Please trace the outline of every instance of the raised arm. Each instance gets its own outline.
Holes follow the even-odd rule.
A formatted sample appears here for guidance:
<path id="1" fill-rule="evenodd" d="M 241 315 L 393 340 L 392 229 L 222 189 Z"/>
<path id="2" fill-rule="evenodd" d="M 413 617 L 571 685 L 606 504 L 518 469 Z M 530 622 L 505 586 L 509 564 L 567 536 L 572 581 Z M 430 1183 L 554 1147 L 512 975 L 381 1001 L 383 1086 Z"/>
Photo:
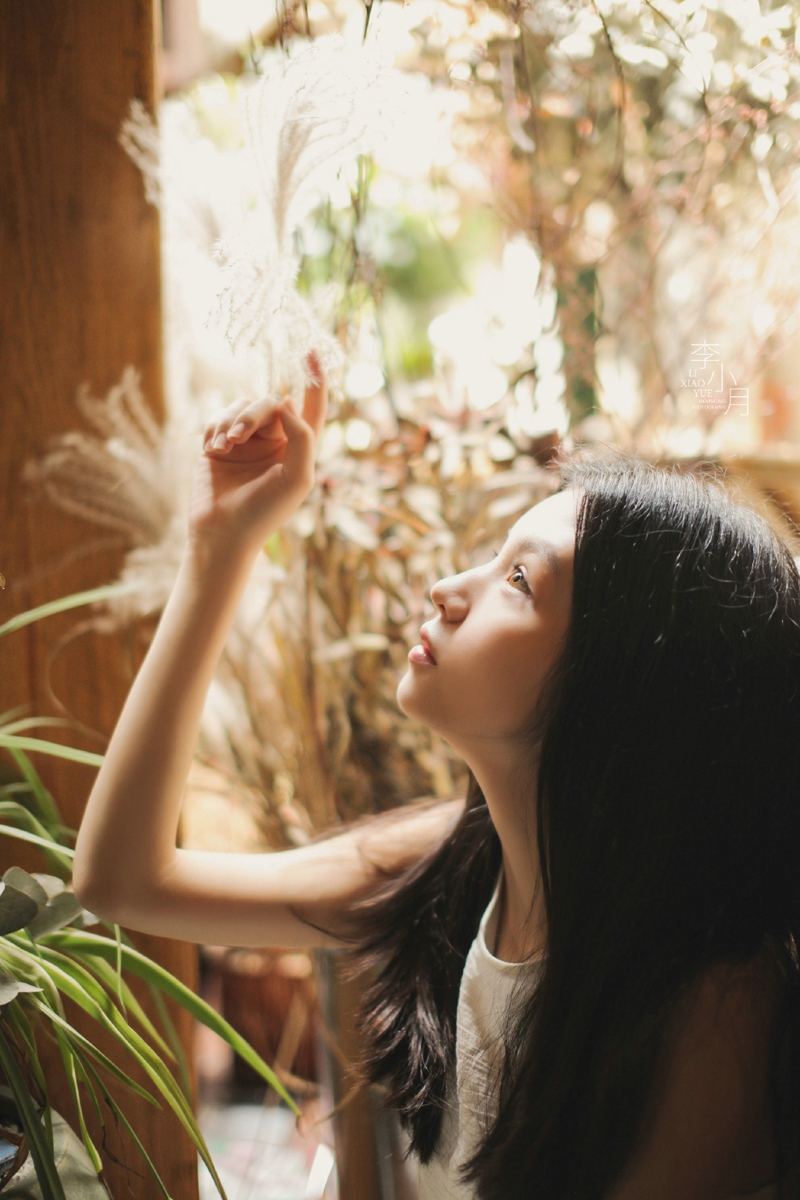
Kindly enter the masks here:
<path id="1" fill-rule="evenodd" d="M 307 391 L 302 418 L 287 400 L 271 412 L 264 403 L 231 410 L 209 430 L 194 485 L 189 538 L 176 583 L 145 659 L 125 703 L 91 793 L 77 841 L 73 881 L 78 899 L 99 916 L 145 932 L 220 945 L 337 945 L 337 939 L 319 933 L 290 912 L 291 905 L 313 923 L 336 929 L 337 914 L 348 901 L 368 891 L 380 878 L 379 870 L 399 871 L 441 839 L 464 805 L 462 801 L 402 810 L 388 820 L 352 828 L 333 838 L 289 851 L 260 854 L 234 854 L 177 850 L 176 842 L 181 800 L 193 757 L 205 697 L 260 546 L 300 504 L 313 486 L 316 441 L 325 419 L 326 392 L 323 380 Z M 235 433 L 234 420 L 244 427 Z"/>

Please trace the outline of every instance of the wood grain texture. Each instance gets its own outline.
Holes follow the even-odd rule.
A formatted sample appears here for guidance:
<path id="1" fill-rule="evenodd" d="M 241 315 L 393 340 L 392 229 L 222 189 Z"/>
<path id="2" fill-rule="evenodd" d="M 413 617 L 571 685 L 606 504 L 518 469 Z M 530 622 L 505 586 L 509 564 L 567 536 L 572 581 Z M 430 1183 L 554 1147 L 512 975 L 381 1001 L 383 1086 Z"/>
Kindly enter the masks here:
<path id="1" fill-rule="evenodd" d="M 85 426 L 74 402 L 77 388 L 86 381 L 97 396 L 106 393 L 130 363 L 140 370 L 144 392 L 158 419 L 163 419 L 161 323 L 158 214 L 144 199 L 141 177 L 116 140 L 131 99 L 138 96 L 152 112 L 155 95 L 156 10 L 152 0 L 5 0 L 0 7 L 0 566 L 9 584 L 0 595 L 0 620 L 47 600 L 114 580 L 122 563 L 125 541 L 41 502 L 28 503 L 20 474 L 27 459 L 41 456 L 53 435 Z M 102 753 L 143 654 L 144 639 L 69 634 L 83 615 L 79 610 L 40 623 L 0 641 L 0 712 L 27 701 L 35 715 L 58 713 L 47 687 L 88 730 L 52 737 Z M 197 1193 L 196 1155 L 171 1114 L 115 1092 L 156 1163 L 174 1200 L 195 1200 Z M 78 825 L 94 774 L 91 769 L 37 756 L 37 766 L 70 825 Z M 103 1154 L 110 1186 L 116 1198 L 156 1195 L 132 1146 L 109 1129 Z M 136 935 L 137 945 L 194 986 L 197 979 L 197 947 Z M 0 838 L 0 869 L 15 861 L 31 869 L 43 869 L 34 851 Z M 45 1046 L 55 1106 L 74 1121 L 57 1058 Z M 191 1044 L 192 1021 L 179 1014 L 180 1034 L 187 1049 Z"/>

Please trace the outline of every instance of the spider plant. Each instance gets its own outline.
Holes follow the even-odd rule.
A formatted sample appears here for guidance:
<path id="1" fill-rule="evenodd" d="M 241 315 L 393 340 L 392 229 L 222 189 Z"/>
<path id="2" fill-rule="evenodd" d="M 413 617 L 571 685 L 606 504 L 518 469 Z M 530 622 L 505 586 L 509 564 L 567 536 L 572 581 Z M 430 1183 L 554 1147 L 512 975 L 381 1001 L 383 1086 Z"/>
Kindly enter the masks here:
<path id="1" fill-rule="evenodd" d="M 0 778 L 0 834 L 34 844 L 42 850 L 50 873 L 30 873 L 15 865 L 5 871 L 0 889 L 0 1067 L 13 1093 L 44 1200 L 66 1200 L 53 1155 L 52 1113 L 46 1077 L 37 1051 L 36 1030 L 50 1034 L 57 1042 L 84 1145 L 98 1176 L 102 1171 L 102 1161 L 87 1128 L 83 1112 L 88 1101 L 103 1126 L 103 1103 L 128 1132 L 164 1197 L 169 1195 L 145 1147 L 106 1085 L 111 1077 L 156 1106 L 168 1105 L 182 1124 L 208 1168 L 222 1198 L 226 1195 L 192 1110 L 187 1066 L 163 997 L 168 996 L 219 1035 L 274 1088 L 298 1116 L 298 1108 L 273 1071 L 254 1050 L 221 1016 L 172 974 L 138 951 L 118 926 L 106 924 L 82 908 L 70 887 L 75 832 L 64 825 L 58 807 L 29 758 L 31 750 L 99 767 L 103 756 L 30 736 L 31 729 L 70 724 L 61 718 L 21 717 L 19 708 L 0 715 L 0 744 L 16 763 Z M 67 1020 L 62 998 L 68 997 L 118 1042 L 126 1058 L 141 1068 L 152 1087 L 143 1087 Z M 52 614 L 105 599 L 130 589 L 131 585 L 110 585 L 63 598 L 23 613 L 0 626 L 1 637 Z M 137 976 L 148 985 L 162 1033 L 146 1013 L 129 986 L 129 976 Z"/>

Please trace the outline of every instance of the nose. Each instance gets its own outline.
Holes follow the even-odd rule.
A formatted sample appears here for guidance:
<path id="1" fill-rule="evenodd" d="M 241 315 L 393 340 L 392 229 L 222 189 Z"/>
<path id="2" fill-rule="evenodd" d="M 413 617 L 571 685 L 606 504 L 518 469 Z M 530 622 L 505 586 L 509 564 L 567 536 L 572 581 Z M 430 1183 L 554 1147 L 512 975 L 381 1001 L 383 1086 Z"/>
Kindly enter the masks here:
<path id="1" fill-rule="evenodd" d="M 465 582 L 465 573 L 440 580 L 431 588 L 430 597 L 437 610 L 446 622 L 457 622 L 462 620 L 467 610 L 467 602 Z"/>

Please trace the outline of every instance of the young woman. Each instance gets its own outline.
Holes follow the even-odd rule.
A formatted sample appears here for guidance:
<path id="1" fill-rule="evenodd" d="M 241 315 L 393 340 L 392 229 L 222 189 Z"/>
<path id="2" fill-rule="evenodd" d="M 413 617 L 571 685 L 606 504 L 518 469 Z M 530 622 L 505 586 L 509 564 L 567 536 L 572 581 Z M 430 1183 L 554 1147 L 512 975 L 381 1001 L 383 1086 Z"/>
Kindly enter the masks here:
<path id="1" fill-rule="evenodd" d="M 257 552 L 312 490 L 316 442 L 326 418 L 326 388 L 322 379 L 306 393 L 302 416 L 289 403 L 234 405 L 209 426 L 195 482 L 187 548 L 173 593 L 116 727 L 81 825 L 74 867 L 75 893 L 89 909 L 132 929 L 215 944 L 348 946 L 356 965 L 376 968 L 362 1015 L 369 1078 L 386 1084 L 419 1160 L 422 1200 L 464 1196 L 490 1200 L 712 1200 L 800 1196 L 800 578 L 790 553 L 761 517 L 731 501 L 711 477 L 662 469 L 614 452 L 561 459 L 561 489 L 519 518 L 495 560 L 434 585 L 435 615 L 425 626 L 396 693 L 402 712 L 438 731 L 470 767 L 467 800 L 402 809 L 298 849 L 261 856 L 176 850 L 178 815 L 206 692 Z"/>

